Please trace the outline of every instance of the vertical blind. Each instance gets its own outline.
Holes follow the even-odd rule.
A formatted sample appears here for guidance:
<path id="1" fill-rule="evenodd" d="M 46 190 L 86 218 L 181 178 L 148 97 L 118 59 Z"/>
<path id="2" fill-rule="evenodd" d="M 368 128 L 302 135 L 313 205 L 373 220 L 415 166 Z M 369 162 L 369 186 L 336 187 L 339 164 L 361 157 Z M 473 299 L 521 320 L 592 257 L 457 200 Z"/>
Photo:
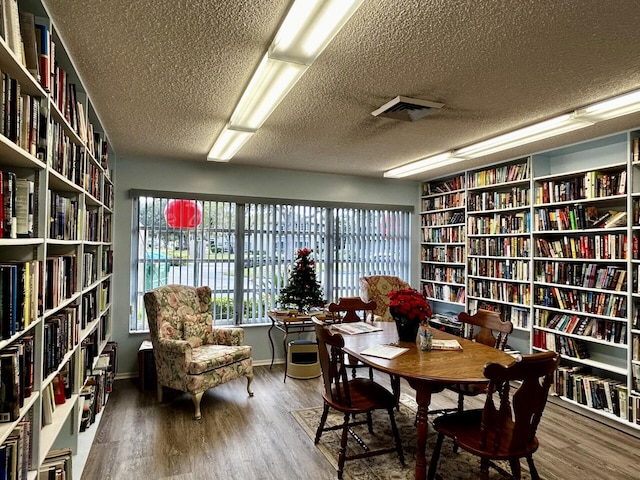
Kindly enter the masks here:
<path id="1" fill-rule="evenodd" d="M 268 310 L 277 307 L 279 290 L 286 285 L 290 268 L 299 248 L 311 248 L 318 279 L 328 302 L 336 300 L 341 296 L 359 295 L 359 278 L 364 275 L 383 274 L 409 278 L 410 213 L 406 211 L 386 209 L 335 207 L 311 205 L 252 203 L 189 199 L 201 212 L 200 222 L 192 228 L 171 226 L 167 221 L 166 210 L 173 198 L 137 196 L 134 202 L 134 216 L 137 220 L 137 242 L 133 242 L 133 256 L 136 265 L 132 287 L 134 310 L 130 323 L 130 331 L 144 331 L 148 329 L 142 299 L 145 291 L 164 284 L 209 285 L 212 290 L 214 325 L 240 325 L 266 323 Z"/>

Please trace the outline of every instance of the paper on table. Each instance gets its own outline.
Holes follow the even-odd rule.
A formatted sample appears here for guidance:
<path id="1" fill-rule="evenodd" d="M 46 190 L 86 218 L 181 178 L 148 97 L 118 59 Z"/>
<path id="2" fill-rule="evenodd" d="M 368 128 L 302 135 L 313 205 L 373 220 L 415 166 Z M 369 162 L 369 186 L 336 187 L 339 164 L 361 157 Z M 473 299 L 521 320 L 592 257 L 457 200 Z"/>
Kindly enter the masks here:
<path id="1" fill-rule="evenodd" d="M 379 345 L 372 346 L 361 352 L 361 354 L 366 355 L 373 356 L 381 358 L 392 359 L 404 353 L 410 349 L 407 348 L 381 344 Z"/>
<path id="2" fill-rule="evenodd" d="M 432 339 L 432 350 L 462 350 L 460 343 L 454 339 L 450 340 L 436 339 Z"/>
<path id="3" fill-rule="evenodd" d="M 353 322 L 347 323 L 334 324 L 332 328 L 337 330 L 342 333 L 351 334 L 356 334 L 372 332 L 377 331 L 382 331 L 382 328 L 368 323 L 362 322 Z"/>

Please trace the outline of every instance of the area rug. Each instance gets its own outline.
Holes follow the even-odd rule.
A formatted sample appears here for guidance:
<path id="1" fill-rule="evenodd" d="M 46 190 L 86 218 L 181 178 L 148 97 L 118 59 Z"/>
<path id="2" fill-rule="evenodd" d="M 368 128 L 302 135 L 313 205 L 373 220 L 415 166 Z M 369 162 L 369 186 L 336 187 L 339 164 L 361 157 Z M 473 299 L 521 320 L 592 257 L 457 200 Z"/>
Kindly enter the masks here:
<path id="1" fill-rule="evenodd" d="M 414 400 L 406 394 L 402 394 L 400 409 L 396 414 L 396 419 L 402 440 L 406 466 L 402 467 L 396 454 L 392 453 L 368 458 L 348 461 L 345 464 L 343 480 L 413 480 L 415 474 L 416 430 L 414 423 L 417 406 Z M 436 477 L 440 480 L 469 480 L 479 478 L 480 471 L 479 458 L 471 455 L 460 449 L 457 454 L 453 452 L 452 442 L 445 438 L 442 448 Z M 374 435 L 369 434 L 366 425 L 353 428 L 372 449 L 393 443 L 388 416 L 385 411 L 378 411 L 373 413 Z M 322 406 L 292 411 L 292 415 L 307 434 L 312 442 L 322 413 Z M 340 430 L 324 432 L 317 447 L 336 469 L 340 438 Z M 437 437 L 430 427 L 427 448 L 427 462 L 429 462 Z M 327 425 L 342 424 L 342 414 L 330 410 Z M 362 451 L 351 436 L 346 444 L 349 452 Z M 506 478 L 494 469 L 490 469 L 490 479 L 494 480 Z M 523 479 L 530 480 L 530 475 L 525 462 L 521 462 Z M 507 462 L 496 462 L 507 471 L 511 471 Z"/>

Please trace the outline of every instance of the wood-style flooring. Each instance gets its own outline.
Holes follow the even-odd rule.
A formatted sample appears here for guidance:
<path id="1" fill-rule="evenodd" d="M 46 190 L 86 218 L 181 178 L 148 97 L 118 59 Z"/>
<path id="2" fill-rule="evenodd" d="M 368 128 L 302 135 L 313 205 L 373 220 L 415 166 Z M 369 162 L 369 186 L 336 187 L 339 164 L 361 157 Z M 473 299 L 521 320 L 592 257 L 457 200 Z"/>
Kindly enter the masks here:
<path id="1" fill-rule="evenodd" d="M 291 410 L 322 405 L 320 379 L 283 381 L 283 365 L 275 365 L 272 369 L 265 366 L 255 367 L 255 376 L 252 386 L 255 396 L 248 398 L 245 379 L 227 383 L 207 392 L 202 401 L 202 421 L 192 420 L 193 408 L 190 398 L 183 393 L 166 391 L 163 404 L 156 403 L 154 391 L 140 392 L 135 380 L 120 380 L 115 382 L 114 390 L 104 411 L 81 480 L 198 480 L 202 479 L 247 480 L 327 480 L 337 478 L 336 472 L 290 415 Z M 540 448 L 534 456 L 538 470 L 546 480 L 568 479 L 595 480 L 615 479 L 620 480 L 640 478 L 640 439 L 550 402 L 545 411 L 538 433 Z M 433 396 L 432 408 L 455 405 L 455 397 L 444 392 Z M 467 407 L 477 406 L 478 399 L 467 399 Z M 411 388 L 403 383 L 403 392 L 411 393 Z M 386 374 L 375 378 L 385 384 Z"/>

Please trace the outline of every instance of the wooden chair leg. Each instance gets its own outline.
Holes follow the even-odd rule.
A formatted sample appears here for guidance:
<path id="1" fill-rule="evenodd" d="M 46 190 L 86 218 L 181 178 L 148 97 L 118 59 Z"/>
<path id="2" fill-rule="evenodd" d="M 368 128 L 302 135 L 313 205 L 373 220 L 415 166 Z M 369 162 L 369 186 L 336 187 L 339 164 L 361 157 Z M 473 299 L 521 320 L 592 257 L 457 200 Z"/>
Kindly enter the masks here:
<path id="1" fill-rule="evenodd" d="M 253 379 L 253 375 L 247 375 L 247 391 L 250 397 L 253 397 L 254 394 L 252 390 L 251 389 L 251 384 Z"/>
<path id="2" fill-rule="evenodd" d="M 526 457 L 527 462 L 529 466 L 530 473 L 532 480 L 540 480 L 540 478 L 534 463 L 532 455 L 530 455 Z"/>
<path id="3" fill-rule="evenodd" d="M 394 416 L 393 408 L 389 408 L 388 412 L 392 429 L 392 433 L 395 441 L 396 446 L 396 450 L 402 466 L 406 465 L 405 464 L 405 460 L 400 437 L 399 433 L 395 419 L 395 414 Z"/>
<path id="4" fill-rule="evenodd" d="M 429 466 L 428 474 L 427 476 L 428 480 L 434 480 L 436 472 L 444 436 L 443 434 L 438 434 L 436 444 L 434 448 Z"/>
<path id="5" fill-rule="evenodd" d="M 162 403 L 163 399 L 163 387 L 158 381 L 156 385 L 156 389 L 157 401 L 160 403 Z"/>
<path id="6" fill-rule="evenodd" d="M 521 469 L 519 459 L 511 459 L 509 461 L 511 469 L 512 475 L 516 480 L 520 480 L 521 478 Z"/>
<path id="7" fill-rule="evenodd" d="M 481 468 L 481 477 L 480 475 L 481 480 L 489 480 L 489 468 L 490 464 L 488 459 L 481 459 L 480 470 Z"/>
<path id="8" fill-rule="evenodd" d="M 325 402 L 323 411 L 318 428 L 317 427 L 316 435 L 314 440 L 314 444 L 318 444 L 323 431 L 324 427 L 328 414 L 329 410 L 329 407 Z"/>
<path id="9" fill-rule="evenodd" d="M 349 419 L 350 415 L 348 413 L 344 415 L 344 422 L 342 430 L 341 441 L 339 452 L 338 461 L 338 479 L 341 480 L 343 475 L 344 468 L 344 464 L 346 459 L 346 447 L 347 439 L 349 428 Z"/>
<path id="10" fill-rule="evenodd" d="M 194 420 L 200 420 L 201 418 L 201 412 L 200 408 L 201 400 L 205 392 L 201 392 L 196 394 L 192 394 L 192 399 L 195 409 Z"/>

